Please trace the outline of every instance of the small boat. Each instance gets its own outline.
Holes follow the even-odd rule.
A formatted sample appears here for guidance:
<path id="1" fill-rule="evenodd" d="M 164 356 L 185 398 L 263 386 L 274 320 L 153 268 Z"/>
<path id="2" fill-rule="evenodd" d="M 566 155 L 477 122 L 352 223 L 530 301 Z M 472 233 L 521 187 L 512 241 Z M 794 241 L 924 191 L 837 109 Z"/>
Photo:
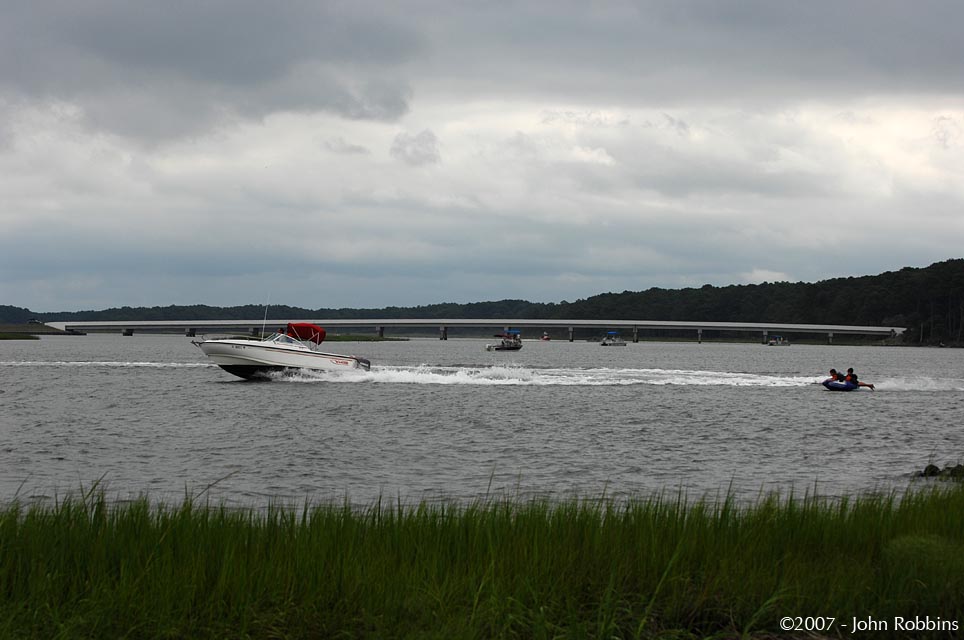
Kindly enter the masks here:
<path id="1" fill-rule="evenodd" d="M 790 346 L 790 340 L 778 335 L 774 335 L 767 342 L 768 346 Z"/>
<path id="2" fill-rule="evenodd" d="M 519 330 L 510 330 L 494 336 L 502 340 L 496 344 L 486 344 L 486 351 L 516 351 L 521 350 L 522 346 L 521 336 Z"/>
<path id="3" fill-rule="evenodd" d="M 229 373 L 247 379 L 263 377 L 270 372 L 302 369 L 324 371 L 340 371 L 356 369 L 370 370 L 370 361 L 361 357 L 323 352 L 318 347 L 327 335 L 322 327 L 309 323 L 288 323 L 286 328 L 259 340 L 240 338 L 230 338 L 193 341 L 213 362 Z"/>
<path id="4" fill-rule="evenodd" d="M 626 346 L 626 342 L 620 337 L 619 332 L 613 331 L 609 331 L 605 337 L 600 342 L 601 346 Z"/>
<path id="5" fill-rule="evenodd" d="M 836 380 L 828 378 L 821 383 L 825 388 L 831 391 L 852 391 L 860 388 L 857 384 L 847 381 Z"/>

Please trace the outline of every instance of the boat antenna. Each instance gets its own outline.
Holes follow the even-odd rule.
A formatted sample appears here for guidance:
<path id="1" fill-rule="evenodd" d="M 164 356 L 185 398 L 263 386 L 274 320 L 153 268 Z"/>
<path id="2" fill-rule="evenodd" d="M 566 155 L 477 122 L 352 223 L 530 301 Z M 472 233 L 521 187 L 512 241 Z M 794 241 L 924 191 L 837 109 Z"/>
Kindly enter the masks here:
<path id="1" fill-rule="evenodd" d="M 268 311 L 268 307 L 270 303 L 270 291 L 266 300 L 264 316 L 261 333 L 261 339 L 264 340 L 266 320 Z"/>

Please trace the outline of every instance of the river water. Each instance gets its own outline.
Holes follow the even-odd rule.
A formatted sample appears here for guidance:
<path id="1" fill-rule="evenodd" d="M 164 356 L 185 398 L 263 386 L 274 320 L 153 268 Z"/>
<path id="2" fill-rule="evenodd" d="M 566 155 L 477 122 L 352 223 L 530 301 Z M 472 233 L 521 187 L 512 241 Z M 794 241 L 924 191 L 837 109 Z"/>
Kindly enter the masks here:
<path id="1" fill-rule="evenodd" d="M 371 358 L 372 372 L 282 375 L 268 382 L 247 382 L 221 371 L 182 335 L 45 337 L 39 341 L 0 341 L 0 500 L 53 500 L 96 485 L 119 501 L 144 494 L 154 499 L 179 502 L 186 494 L 238 506 L 351 501 L 363 505 L 379 500 L 473 500 L 484 496 L 621 497 L 683 492 L 694 498 L 732 494 L 745 499 L 770 491 L 833 495 L 907 487 L 913 473 L 932 461 L 941 466 L 964 459 L 964 351 L 946 349 L 709 343 L 643 343 L 606 348 L 592 342 L 528 341 L 518 353 L 485 352 L 485 340 L 459 339 L 369 343 L 331 343 L 329 350 Z M 878 390 L 835 394 L 816 384 L 830 367 L 853 367 Z"/>

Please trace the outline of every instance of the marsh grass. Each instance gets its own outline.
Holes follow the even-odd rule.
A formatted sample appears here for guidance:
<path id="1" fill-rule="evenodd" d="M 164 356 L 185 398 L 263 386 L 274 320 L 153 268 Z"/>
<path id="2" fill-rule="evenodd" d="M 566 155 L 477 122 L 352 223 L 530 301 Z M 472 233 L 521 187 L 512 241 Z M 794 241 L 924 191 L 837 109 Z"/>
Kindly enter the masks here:
<path id="1" fill-rule="evenodd" d="M 781 616 L 885 617 L 922 615 L 964 621 L 964 487 L 945 485 L 906 493 L 835 499 L 762 496 L 753 503 L 692 501 L 667 495 L 625 502 L 607 500 L 487 500 L 468 505 L 377 503 L 363 509 L 334 505 L 238 510 L 186 500 L 179 506 L 153 505 L 147 498 L 115 504 L 96 491 L 45 505 L 11 504 L 0 512 L 0 638 L 215 638 L 426 637 L 451 638 L 543 638 L 730 637 L 778 632 Z"/>

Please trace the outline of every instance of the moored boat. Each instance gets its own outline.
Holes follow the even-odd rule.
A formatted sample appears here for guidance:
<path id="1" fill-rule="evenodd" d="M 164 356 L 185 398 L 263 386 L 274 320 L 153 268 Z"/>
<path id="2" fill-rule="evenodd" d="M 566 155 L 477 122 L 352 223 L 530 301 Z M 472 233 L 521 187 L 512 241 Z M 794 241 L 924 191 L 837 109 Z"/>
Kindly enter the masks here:
<path id="1" fill-rule="evenodd" d="M 273 371 L 305 369 L 320 371 L 342 371 L 355 369 L 370 370 L 370 360 L 356 356 L 328 353 L 319 349 L 319 345 L 324 341 L 326 333 L 322 327 L 309 323 L 288 323 L 285 329 L 267 336 L 260 340 L 236 338 L 213 339 L 194 342 L 212 361 L 227 372 L 245 379 L 262 377 Z"/>

